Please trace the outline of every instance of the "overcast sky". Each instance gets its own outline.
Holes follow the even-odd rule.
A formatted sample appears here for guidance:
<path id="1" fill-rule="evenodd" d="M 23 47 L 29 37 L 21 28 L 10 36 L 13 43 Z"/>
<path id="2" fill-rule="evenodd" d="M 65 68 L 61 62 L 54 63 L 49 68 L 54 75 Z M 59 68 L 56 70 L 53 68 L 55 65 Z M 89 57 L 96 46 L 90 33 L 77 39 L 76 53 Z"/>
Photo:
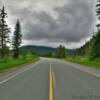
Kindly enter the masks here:
<path id="1" fill-rule="evenodd" d="M 16 22 L 17 18 L 21 21 L 23 37 L 23 43 L 24 45 L 29 44 L 34 45 L 40 45 L 56 47 L 57 46 L 60 44 L 64 44 L 67 48 L 76 48 L 84 44 L 84 40 L 85 41 L 93 34 L 95 22 L 95 6 L 94 1 L 96 0 L 0 0 L 0 7 L 2 7 L 2 5 L 5 5 L 8 13 L 8 20 L 7 20 L 9 24 L 13 31 L 13 28 Z"/>

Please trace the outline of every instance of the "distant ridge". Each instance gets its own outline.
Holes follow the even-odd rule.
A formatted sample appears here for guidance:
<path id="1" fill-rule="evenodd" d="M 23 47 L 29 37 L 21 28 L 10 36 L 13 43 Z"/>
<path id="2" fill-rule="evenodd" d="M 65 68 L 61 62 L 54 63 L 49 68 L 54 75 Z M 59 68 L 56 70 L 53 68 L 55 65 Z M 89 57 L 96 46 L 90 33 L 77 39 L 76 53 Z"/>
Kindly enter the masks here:
<path id="1" fill-rule="evenodd" d="M 49 47 L 41 46 L 28 45 L 20 47 L 21 54 L 22 53 L 26 53 L 30 52 L 37 55 L 41 55 L 47 52 L 55 52 L 56 50 L 56 48 Z"/>
<path id="2" fill-rule="evenodd" d="M 57 49 L 57 48 L 50 47 L 42 46 L 28 45 L 20 47 L 20 52 L 24 54 L 29 53 L 27 52 L 31 52 L 32 53 L 40 56 L 45 54 L 46 53 L 55 53 Z M 69 53 L 74 53 L 75 51 L 75 49 L 67 49 L 65 50 Z"/>

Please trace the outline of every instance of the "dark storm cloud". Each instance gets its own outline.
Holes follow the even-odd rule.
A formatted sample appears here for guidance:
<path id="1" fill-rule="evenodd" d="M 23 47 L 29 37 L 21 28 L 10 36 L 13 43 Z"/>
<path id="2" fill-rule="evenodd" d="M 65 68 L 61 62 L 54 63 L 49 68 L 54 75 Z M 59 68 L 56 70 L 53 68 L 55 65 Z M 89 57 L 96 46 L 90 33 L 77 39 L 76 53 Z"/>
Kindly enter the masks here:
<path id="1" fill-rule="evenodd" d="M 93 6 L 94 8 L 93 3 L 93 1 L 89 2 L 89 0 L 70 0 L 69 3 L 60 8 L 58 7 L 55 8 L 55 9 L 58 13 L 58 19 L 60 22 L 60 26 L 58 30 L 57 29 L 59 39 L 61 37 L 65 40 L 69 41 L 70 42 L 77 42 L 83 39 L 88 37 L 91 33 L 92 30 L 93 32 L 94 19 Z M 62 35 L 60 34 L 61 32 L 62 34 Z"/>
<path id="2" fill-rule="evenodd" d="M 25 35 L 25 38 L 30 40 L 31 39 L 47 39 L 53 41 L 57 40 L 57 39 L 62 41 L 73 42 L 78 42 L 83 39 L 87 38 L 91 33 L 92 30 L 93 32 L 94 16 L 93 10 L 92 7 L 94 7 L 90 5 L 93 3 L 81 0 L 74 0 L 73 2 L 70 0 L 68 4 L 66 4 L 62 7 L 54 7 L 54 13 L 55 11 L 57 15 L 57 18 L 55 19 L 48 13 L 43 11 L 39 13 L 34 13 L 33 16 L 35 16 L 36 20 L 38 20 L 38 22 L 36 24 L 32 23 L 25 28 L 29 30 L 27 33 L 29 33 Z M 26 22 L 26 24 L 25 27 L 27 24 Z"/>
<path id="3" fill-rule="evenodd" d="M 12 22 L 10 23 L 14 24 L 16 19 L 19 18 L 21 21 L 23 29 L 23 33 L 24 37 L 22 37 L 26 40 L 40 40 L 45 39 L 50 42 L 50 41 L 55 42 L 61 41 L 68 42 L 72 42 L 72 43 L 76 42 L 76 43 L 81 41 L 81 40 L 85 39 L 90 36 L 93 31 L 94 27 L 94 14 L 93 10 L 94 4 L 94 0 L 67 0 L 67 3 L 66 0 L 58 0 L 58 2 L 55 0 L 16 0 L 5 0 L 5 4 L 6 4 L 9 11 L 10 19 Z M 61 2 L 63 2 L 62 5 L 61 4 L 60 6 Z"/>

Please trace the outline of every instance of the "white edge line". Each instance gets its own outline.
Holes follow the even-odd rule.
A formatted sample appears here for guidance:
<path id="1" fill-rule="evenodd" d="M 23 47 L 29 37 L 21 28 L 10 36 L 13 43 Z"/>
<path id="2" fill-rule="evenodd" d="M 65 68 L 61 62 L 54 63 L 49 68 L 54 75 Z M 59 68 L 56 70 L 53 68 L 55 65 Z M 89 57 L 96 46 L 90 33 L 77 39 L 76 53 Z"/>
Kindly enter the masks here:
<path id="1" fill-rule="evenodd" d="M 74 66 L 70 65 L 70 63 L 68 64 L 72 67 L 82 71 L 87 73 L 98 78 L 100 78 L 100 75 L 95 73 L 96 72 L 91 72 L 86 69 L 84 69 L 81 67 L 76 67 L 77 65 Z M 85 65 L 80 65 L 83 66 Z M 65 63 L 67 63 L 66 61 Z M 72 62 L 72 64 L 73 64 L 73 63 Z"/>
<path id="2" fill-rule="evenodd" d="M 27 71 L 34 67 L 33 66 L 29 67 L 7 78 L 2 81 L 0 81 L 0 85 L 4 83 L 23 73 L 22 73 Z M 34 64 L 37 65 L 39 62 Z M 34 66 L 35 67 L 35 66 Z"/>
<path id="3" fill-rule="evenodd" d="M 96 77 L 99 77 L 100 79 L 100 75 L 96 74 L 95 72 L 91 72 L 85 69 L 81 69 L 81 68 L 79 69 L 83 71 Z"/>

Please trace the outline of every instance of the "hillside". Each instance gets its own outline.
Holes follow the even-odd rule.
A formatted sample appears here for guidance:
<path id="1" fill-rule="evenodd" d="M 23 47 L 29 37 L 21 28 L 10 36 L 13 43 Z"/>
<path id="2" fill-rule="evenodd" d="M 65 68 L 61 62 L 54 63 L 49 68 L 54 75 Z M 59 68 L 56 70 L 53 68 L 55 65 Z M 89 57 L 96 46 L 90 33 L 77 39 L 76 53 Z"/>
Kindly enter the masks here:
<path id="1" fill-rule="evenodd" d="M 56 48 L 48 47 L 42 46 L 38 46 L 26 45 L 28 46 L 24 46 L 20 47 L 20 51 L 22 54 L 26 54 L 26 53 L 30 52 L 39 56 L 42 55 L 46 54 L 47 53 L 51 53 L 56 51 Z"/>

